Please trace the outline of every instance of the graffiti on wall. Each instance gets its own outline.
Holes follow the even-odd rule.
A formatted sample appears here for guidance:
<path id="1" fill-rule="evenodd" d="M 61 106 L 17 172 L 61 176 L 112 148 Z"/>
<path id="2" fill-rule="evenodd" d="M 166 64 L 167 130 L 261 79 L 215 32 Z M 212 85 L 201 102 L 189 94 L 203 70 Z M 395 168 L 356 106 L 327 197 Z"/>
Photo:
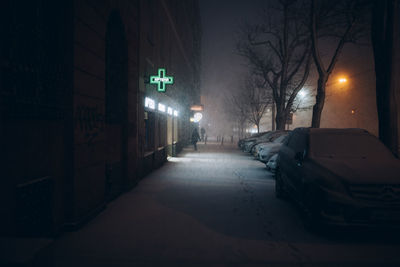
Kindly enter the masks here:
<path id="1" fill-rule="evenodd" d="M 88 146 L 92 146 L 93 144 L 99 136 L 101 132 L 104 132 L 104 125 L 105 121 L 104 117 L 104 111 L 100 107 L 96 106 L 86 106 L 82 105 L 76 107 L 74 115 L 75 119 L 75 129 L 77 129 L 84 134 L 84 139 Z"/>

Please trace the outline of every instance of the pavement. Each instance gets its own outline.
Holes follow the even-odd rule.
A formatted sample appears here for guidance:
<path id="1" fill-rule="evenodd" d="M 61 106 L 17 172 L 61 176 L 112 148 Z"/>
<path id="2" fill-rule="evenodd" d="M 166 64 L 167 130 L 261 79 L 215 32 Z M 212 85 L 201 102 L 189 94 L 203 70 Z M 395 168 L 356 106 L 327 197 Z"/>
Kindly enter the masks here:
<path id="1" fill-rule="evenodd" d="M 304 228 L 295 207 L 289 202 L 276 199 L 274 195 L 274 180 L 272 174 L 265 169 L 265 165 L 253 159 L 230 144 L 222 145 L 208 141 L 207 145 L 199 143 L 197 152 L 191 147 L 186 148 L 178 157 L 169 158 L 167 163 L 147 176 L 132 190 L 124 194 L 109 204 L 103 212 L 78 231 L 67 233 L 54 242 L 54 266 L 85 266 L 400 266 L 400 238 L 391 234 L 353 233 L 325 234 L 308 232 Z"/>

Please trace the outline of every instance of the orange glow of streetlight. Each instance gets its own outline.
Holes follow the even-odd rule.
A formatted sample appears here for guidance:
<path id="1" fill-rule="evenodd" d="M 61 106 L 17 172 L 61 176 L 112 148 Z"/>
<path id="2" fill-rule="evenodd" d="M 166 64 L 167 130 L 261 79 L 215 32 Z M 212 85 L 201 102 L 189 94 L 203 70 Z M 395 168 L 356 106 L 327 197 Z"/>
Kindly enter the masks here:
<path id="1" fill-rule="evenodd" d="M 347 81 L 347 79 L 343 77 L 338 79 L 339 83 L 346 83 Z"/>

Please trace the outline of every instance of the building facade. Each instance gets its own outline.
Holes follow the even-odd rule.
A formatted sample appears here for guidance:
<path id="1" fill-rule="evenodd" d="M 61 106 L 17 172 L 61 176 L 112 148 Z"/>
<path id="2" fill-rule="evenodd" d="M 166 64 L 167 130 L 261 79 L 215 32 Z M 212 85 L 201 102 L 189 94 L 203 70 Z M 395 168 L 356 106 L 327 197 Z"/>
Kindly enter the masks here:
<path id="1" fill-rule="evenodd" d="M 200 102 L 200 42 L 201 34 L 198 1 L 156 0 L 52 1 L 48 0 L 18 1 L 7 0 L 0 3 L 1 34 L 0 51 L 0 135 L 2 162 L 0 185 L 0 231 L 0 235 L 23 236 L 42 236 L 51 235 L 65 228 L 75 228 L 91 218 L 105 207 L 107 203 L 125 191 L 131 189 L 144 175 L 164 163 L 168 155 L 176 154 L 188 142 L 190 105 Z M 166 69 L 166 74 L 174 78 L 174 83 L 166 85 L 166 92 L 157 92 L 157 85 L 150 82 L 150 76 L 158 75 L 158 69 Z"/>

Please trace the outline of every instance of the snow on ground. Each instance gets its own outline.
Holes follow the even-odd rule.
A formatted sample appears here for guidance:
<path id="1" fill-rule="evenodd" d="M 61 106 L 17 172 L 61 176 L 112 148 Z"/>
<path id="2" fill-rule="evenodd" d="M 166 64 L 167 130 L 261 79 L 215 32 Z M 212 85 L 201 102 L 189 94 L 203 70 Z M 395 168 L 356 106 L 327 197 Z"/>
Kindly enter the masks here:
<path id="1" fill-rule="evenodd" d="M 274 198 L 274 179 L 261 163 L 229 144 L 222 146 L 213 142 L 206 145 L 199 143 L 199 151 L 193 151 L 192 147 L 185 148 L 178 157 L 170 158 L 164 166 L 148 175 L 131 191 L 123 195 L 108 205 L 107 209 L 80 230 L 63 235 L 55 244 L 55 266 L 177 266 L 229 266 L 234 265 L 257 266 L 400 266 L 400 242 L 398 237 L 376 235 L 347 233 L 337 235 L 310 233 L 305 231 L 294 206 L 288 202 Z"/>

